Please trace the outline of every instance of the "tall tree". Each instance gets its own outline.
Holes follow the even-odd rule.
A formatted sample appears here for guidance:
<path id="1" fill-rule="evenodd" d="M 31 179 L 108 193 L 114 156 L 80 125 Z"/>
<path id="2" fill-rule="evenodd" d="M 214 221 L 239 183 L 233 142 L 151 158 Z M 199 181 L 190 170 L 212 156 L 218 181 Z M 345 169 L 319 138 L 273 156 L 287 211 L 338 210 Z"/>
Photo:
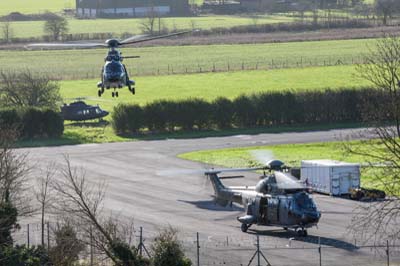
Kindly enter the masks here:
<path id="1" fill-rule="evenodd" d="M 369 204 L 361 206 L 353 220 L 352 228 L 358 236 L 364 236 L 366 240 L 371 239 L 380 240 L 385 239 L 389 239 L 394 242 L 400 240 L 400 227 L 397 226 L 400 219 L 400 38 L 390 36 L 382 39 L 378 40 L 376 46 L 365 57 L 365 64 L 359 65 L 358 68 L 360 75 L 372 83 L 380 91 L 383 98 L 378 101 L 366 103 L 367 108 L 364 112 L 365 121 L 368 123 L 369 129 L 364 132 L 363 136 L 366 140 L 362 141 L 362 145 L 348 146 L 348 150 L 354 154 L 362 155 L 373 169 L 372 174 L 372 181 L 375 186 L 385 190 L 388 197 L 385 201 L 379 202 L 373 202 Z"/>
<path id="2" fill-rule="evenodd" d="M 58 83 L 45 76 L 35 74 L 28 70 L 20 72 L 0 72 L 0 101 L 4 106 L 21 107 L 46 107 L 54 109 L 57 105 L 57 102 L 61 100 Z"/>
<path id="3" fill-rule="evenodd" d="M 10 20 L 6 20 L 1 23 L 1 29 L 3 40 L 7 43 L 11 42 L 11 40 L 13 36 L 13 32 L 12 25 Z"/>
<path id="4" fill-rule="evenodd" d="M 394 14 L 400 11 L 400 1 L 396 0 L 375 0 L 375 10 L 377 14 L 382 16 L 382 21 L 384 25 L 387 25 L 388 23 L 388 19 Z"/>
<path id="5" fill-rule="evenodd" d="M 67 33 L 68 31 L 68 21 L 65 17 L 59 16 L 55 14 L 50 14 L 46 17 L 48 17 L 45 22 L 44 26 L 44 30 L 47 34 L 51 35 L 54 41 L 58 41 L 62 35 Z"/>

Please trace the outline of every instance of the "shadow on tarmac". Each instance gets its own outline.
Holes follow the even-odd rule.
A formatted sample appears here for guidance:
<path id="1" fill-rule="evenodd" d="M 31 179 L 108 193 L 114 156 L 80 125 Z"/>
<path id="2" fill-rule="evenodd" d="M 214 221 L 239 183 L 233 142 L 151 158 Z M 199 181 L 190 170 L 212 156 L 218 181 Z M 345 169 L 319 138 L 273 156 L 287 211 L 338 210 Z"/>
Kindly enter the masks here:
<path id="1" fill-rule="evenodd" d="M 212 200 L 196 201 L 178 200 L 180 202 L 187 203 L 193 205 L 198 208 L 203 209 L 205 209 L 215 211 L 232 211 L 236 212 L 240 211 L 243 212 L 244 210 L 243 208 L 238 206 L 239 205 L 232 204 L 232 206 L 223 207 L 217 204 Z"/>
<path id="2" fill-rule="evenodd" d="M 314 244 L 318 245 L 319 243 L 323 246 L 326 246 L 334 248 L 342 249 L 350 251 L 358 250 L 358 247 L 351 243 L 345 241 L 332 238 L 318 236 L 310 235 L 306 237 L 302 237 L 298 236 L 296 232 L 291 230 L 286 231 L 282 230 L 259 230 L 250 228 L 247 234 L 268 236 L 288 239 L 292 238 L 292 240 L 297 241 Z"/>

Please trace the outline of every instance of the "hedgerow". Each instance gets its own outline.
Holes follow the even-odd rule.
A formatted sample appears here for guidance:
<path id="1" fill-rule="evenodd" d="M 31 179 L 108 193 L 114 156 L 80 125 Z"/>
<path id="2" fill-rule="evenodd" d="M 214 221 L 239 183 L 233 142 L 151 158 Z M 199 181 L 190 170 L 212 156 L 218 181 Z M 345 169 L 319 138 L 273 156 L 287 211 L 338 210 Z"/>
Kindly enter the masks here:
<path id="1" fill-rule="evenodd" d="M 143 106 L 135 105 L 118 105 L 113 111 L 113 126 L 116 134 L 128 134 L 146 130 L 153 132 L 163 132 L 201 130 L 219 130 L 229 128 L 238 128 L 261 127 L 296 125 L 310 125 L 336 123 L 353 123 L 362 122 L 370 104 L 383 106 L 388 99 L 382 91 L 367 88 L 363 89 L 349 89 L 296 92 L 270 92 L 239 96 L 233 100 L 221 97 L 211 102 L 207 102 L 201 99 L 174 100 L 170 101 L 166 100 L 156 101 Z"/>

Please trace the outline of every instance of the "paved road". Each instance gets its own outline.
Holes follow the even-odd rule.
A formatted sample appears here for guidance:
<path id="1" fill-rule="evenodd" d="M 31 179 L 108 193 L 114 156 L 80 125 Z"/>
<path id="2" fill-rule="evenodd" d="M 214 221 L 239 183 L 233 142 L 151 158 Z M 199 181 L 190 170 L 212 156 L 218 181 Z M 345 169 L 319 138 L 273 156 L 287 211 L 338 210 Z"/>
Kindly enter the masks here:
<path id="1" fill-rule="evenodd" d="M 190 244 L 196 232 L 200 232 L 202 244 L 203 261 L 212 265 L 217 264 L 240 265 L 248 262 L 252 254 L 254 237 L 253 233 L 257 231 L 262 235 L 262 242 L 265 247 L 286 247 L 289 243 L 293 247 L 317 247 L 318 241 L 330 249 L 324 255 L 323 259 L 331 265 L 345 265 L 339 263 L 343 257 L 371 265 L 371 254 L 361 256 L 362 250 L 353 251 L 353 238 L 347 235 L 346 228 L 351 218 L 355 202 L 343 199 L 335 199 L 326 196 L 316 195 L 317 206 L 324 212 L 318 228 L 309 229 L 309 238 L 288 240 L 295 236 L 276 228 L 254 227 L 248 235 L 240 232 L 240 226 L 235 217 L 241 214 L 241 208 L 237 206 L 230 208 L 221 208 L 214 205 L 210 197 L 212 193 L 210 186 L 204 186 L 205 182 L 203 177 L 191 174 L 167 174 L 159 171 L 171 169 L 201 169 L 205 166 L 198 163 L 177 159 L 177 154 L 196 150 L 289 143 L 319 142 L 341 140 L 346 136 L 357 135 L 355 130 L 332 130 L 320 132 L 244 135 L 195 139 L 150 141 L 142 141 L 123 143 L 93 144 L 70 146 L 23 149 L 21 151 L 27 151 L 31 162 L 41 164 L 51 161 L 62 164 L 64 154 L 68 154 L 73 166 L 85 168 L 87 179 L 91 181 L 105 180 L 107 183 L 106 208 L 114 213 L 134 217 L 135 226 L 144 226 L 147 237 L 154 234 L 160 226 L 171 225 L 180 229 L 183 239 L 189 239 L 188 252 L 193 255 L 196 246 Z M 269 250 L 272 265 L 318 265 L 318 254 L 316 250 L 300 250 Z M 243 180 L 227 180 L 226 185 L 253 184 L 258 180 L 254 174 Z M 226 247 L 217 243 L 226 243 Z M 296 259 L 292 260 L 295 253 Z"/>

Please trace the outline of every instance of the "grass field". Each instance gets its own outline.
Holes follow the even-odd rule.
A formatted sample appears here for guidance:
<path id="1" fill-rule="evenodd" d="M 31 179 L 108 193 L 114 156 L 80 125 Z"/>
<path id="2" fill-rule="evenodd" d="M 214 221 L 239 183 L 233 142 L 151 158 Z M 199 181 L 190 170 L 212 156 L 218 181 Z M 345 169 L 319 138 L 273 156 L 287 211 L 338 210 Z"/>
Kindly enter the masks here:
<path id="1" fill-rule="evenodd" d="M 300 166 L 301 160 L 324 159 L 329 159 L 350 162 L 362 163 L 366 162 L 366 159 L 360 156 L 350 155 L 344 151 L 342 142 L 330 142 L 328 143 L 292 144 L 271 146 L 265 146 L 231 149 L 209 150 L 193 152 L 179 155 L 180 158 L 206 163 L 212 165 L 227 167 L 248 167 L 261 166 L 259 162 L 251 155 L 251 151 L 258 150 L 267 151 L 272 153 L 274 158 L 284 161 L 287 166 Z M 372 187 L 375 185 L 371 183 L 371 178 L 372 170 L 367 168 L 362 168 L 362 186 Z M 358 142 L 352 142 L 352 145 L 359 145 Z"/>
<path id="2" fill-rule="evenodd" d="M 317 65 L 334 64 L 339 61 L 345 64 L 352 64 L 354 60 L 359 60 L 362 53 L 367 51 L 367 46 L 373 46 L 376 41 L 375 39 L 364 39 L 360 40 L 323 41 L 307 42 L 273 43 L 265 44 L 189 46 L 176 46 L 129 48 L 121 49 L 125 55 L 140 55 L 139 59 L 126 60 L 125 63 L 131 76 L 152 75 L 190 72 L 211 71 L 215 65 L 216 71 L 227 71 L 229 66 L 229 70 L 256 69 L 286 68 Z M 7 70 L 14 70 L 29 69 L 46 74 L 58 79 L 86 79 L 99 77 L 101 68 L 104 63 L 103 59 L 108 50 L 105 49 L 89 50 L 47 51 L 0 51 L 1 64 L 0 71 L 7 65 Z"/>
<path id="3" fill-rule="evenodd" d="M 136 96 L 131 95 L 127 89 L 120 90 L 120 98 L 111 99 L 111 91 L 106 91 L 102 98 L 98 101 L 105 109 L 110 110 L 118 103 L 132 103 L 145 104 L 152 101 L 162 99 L 185 99 L 191 97 L 198 97 L 208 100 L 212 100 L 220 96 L 228 97 L 232 99 L 241 94 L 245 94 L 270 91 L 299 90 L 320 90 L 328 88 L 355 88 L 369 85 L 369 83 L 358 77 L 354 66 L 335 66 L 331 67 L 314 67 L 298 69 L 277 69 L 269 71 L 248 71 L 183 75 L 148 76 L 142 77 L 137 77 Z M 62 97 L 69 98 L 87 96 L 97 98 L 97 80 L 78 80 L 76 81 L 64 81 L 60 82 Z M 93 103 L 97 101 L 87 101 Z"/>
<path id="4" fill-rule="evenodd" d="M 69 19 L 69 33 L 73 34 L 82 33 L 95 33 L 104 32 L 113 33 L 117 37 L 124 33 L 141 34 L 142 30 L 141 23 L 144 19 L 136 18 L 130 19 L 88 19 L 84 20 L 76 19 Z M 250 25 L 254 24 L 254 20 L 248 16 L 221 16 L 178 17 L 174 17 L 162 18 L 161 23 L 161 27 L 165 27 L 170 30 L 179 29 L 190 29 L 194 28 L 209 29 L 219 27 L 224 27 L 224 28 L 242 25 Z M 27 22 L 12 22 L 11 25 L 13 31 L 14 37 L 20 38 L 39 37 L 45 35 L 43 30 L 44 26 L 44 21 L 29 21 Z M 257 19 L 257 23 L 262 24 L 285 22 L 290 22 L 295 19 L 286 16 L 270 15 L 265 15 Z"/>
<path id="5" fill-rule="evenodd" d="M 66 8 L 75 8 L 75 0 L 16 0 L 10 1 L 2 0 L 0 3 L 0 16 L 8 14 L 12 12 L 18 12 L 26 14 L 31 14 L 42 13 L 46 11 L 58 12 Z"/>

